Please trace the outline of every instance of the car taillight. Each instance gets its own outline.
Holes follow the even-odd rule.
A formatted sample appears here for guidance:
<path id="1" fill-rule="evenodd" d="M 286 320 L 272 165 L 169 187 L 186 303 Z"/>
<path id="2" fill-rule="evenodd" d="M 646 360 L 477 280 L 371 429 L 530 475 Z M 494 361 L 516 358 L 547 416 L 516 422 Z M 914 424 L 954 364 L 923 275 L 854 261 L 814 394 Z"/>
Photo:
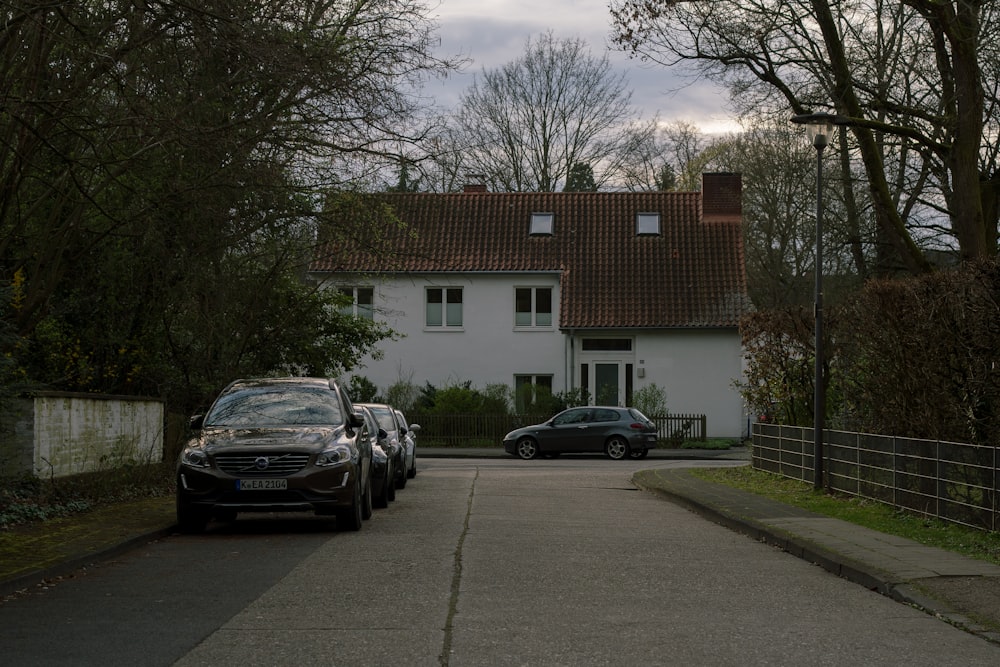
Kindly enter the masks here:
<path id="1" fill-rule="evenodd" d="M 636 422 L 632 422 L 629 427 L 630 429 L 639 430 L 644 430 L 648 427 L 646 425 L 641 423 Z"/>

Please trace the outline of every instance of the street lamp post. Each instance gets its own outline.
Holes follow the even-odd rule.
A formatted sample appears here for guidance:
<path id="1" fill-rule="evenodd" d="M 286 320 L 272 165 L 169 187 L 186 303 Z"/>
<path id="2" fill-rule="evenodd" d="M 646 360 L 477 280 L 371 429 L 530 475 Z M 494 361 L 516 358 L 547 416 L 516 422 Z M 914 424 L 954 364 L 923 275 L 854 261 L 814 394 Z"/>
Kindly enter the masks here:
<path id="1" fill-rule="evenodd" d="M 823 295 L 822 278 L 823 256 L 823 201 L 822 154 L 829 142 L 834 126 L 841 117 L 825 113 L 813 113 L 793 116 L 791 122 L 806 125 L 808 136 L 817 153 L 816 189 L 815 248 L 814 331 L 815 335 L 814 368 L 814 408 L 813 419 L 814 441 L 814 489 L 820 489 L 823 485 L 824 462 L 823 451 L 823 435 L 825 412 L 825 389 L 823 381 L 823 372 L 824 358 L 822 341 L 823 323 Z"/>

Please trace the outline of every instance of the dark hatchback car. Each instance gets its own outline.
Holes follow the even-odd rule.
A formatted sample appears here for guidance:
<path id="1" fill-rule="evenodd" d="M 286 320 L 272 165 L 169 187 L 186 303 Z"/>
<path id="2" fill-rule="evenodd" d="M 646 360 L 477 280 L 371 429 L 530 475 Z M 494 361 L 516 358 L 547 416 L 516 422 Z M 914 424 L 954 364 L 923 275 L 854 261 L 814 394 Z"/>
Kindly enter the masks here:
<path id="1" fill-rule="evenodd" d="M 503 445 L 506 452 L 527 459 L 564 453 L 605 453 L 610 459 L 644 458 L 649 450 L 656 446 L 658 434 L 655 424 L 635 408 L 595 406 L 587 406 L 567 409 L 546 422 L 513 430 L 504 437 Z"/>
<path id="2" fill-rule="evenodd" d="M 335 515 L 339 529 L 358 530 L 372 513 L 371 478 L 372 451 L 367 423 L 335 380 L 294 378 L 236 380 L 219 394 L 205 415 L 192 418 L 193 436 L 186 444 L 178 460 L 176 506 L 179 528 L 190 533 L 201 531 L 212 517 L 231 521 L 241 512 L 312 511 L 319 515 Z"/>

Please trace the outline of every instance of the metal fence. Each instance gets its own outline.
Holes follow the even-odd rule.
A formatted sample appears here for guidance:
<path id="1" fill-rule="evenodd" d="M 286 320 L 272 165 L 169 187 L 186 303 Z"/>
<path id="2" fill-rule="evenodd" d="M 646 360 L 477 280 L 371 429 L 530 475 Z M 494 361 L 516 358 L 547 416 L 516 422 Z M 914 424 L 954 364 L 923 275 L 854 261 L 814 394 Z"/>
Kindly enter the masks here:
<path id="1" fill-rule="evenodd" d="M 424 414 L 415 413 L 406 415 L 409 422 L 419 424 L 421 428 L 418 437 L 419 444 L 425 446 L 482 447 L 500 447 L 506 433 L 519 427 L 542 423 L 550 419 L 552 415 L 453 414 Z M 705 415 L 678 415 L 650 417 L 658 427 L 660 447 L 678 446 L 685 441 L 705 441 L 707 419 Z"/>
<path id="2" fill-rule="evenodd" d="M 1000 529 L 1000 493 L 1000 456 L 996 447 L 840 431 L 824 430 L 824 484 L 832 490 L 875 500 L 898 508 L 960 524 L 988 530 Z M 806 481 L 814 479 L 813 428 L 760 424 L 754 424 L 752 431 L 752 464 L 755 468 Z"/>

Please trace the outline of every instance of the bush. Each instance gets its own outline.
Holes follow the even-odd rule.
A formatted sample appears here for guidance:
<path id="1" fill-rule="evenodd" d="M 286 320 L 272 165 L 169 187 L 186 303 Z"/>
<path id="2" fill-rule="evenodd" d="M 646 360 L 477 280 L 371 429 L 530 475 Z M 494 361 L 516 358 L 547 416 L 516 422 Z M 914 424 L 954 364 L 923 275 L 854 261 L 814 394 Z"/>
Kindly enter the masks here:
<path id="1" fill-rule="evenodd" d="M 637 409 L 648 417 L 663 416 L 668 414 L 666 399 L 666 391 L 655 383 L 651 383 L 634 392 L 632 404 Z"/>

